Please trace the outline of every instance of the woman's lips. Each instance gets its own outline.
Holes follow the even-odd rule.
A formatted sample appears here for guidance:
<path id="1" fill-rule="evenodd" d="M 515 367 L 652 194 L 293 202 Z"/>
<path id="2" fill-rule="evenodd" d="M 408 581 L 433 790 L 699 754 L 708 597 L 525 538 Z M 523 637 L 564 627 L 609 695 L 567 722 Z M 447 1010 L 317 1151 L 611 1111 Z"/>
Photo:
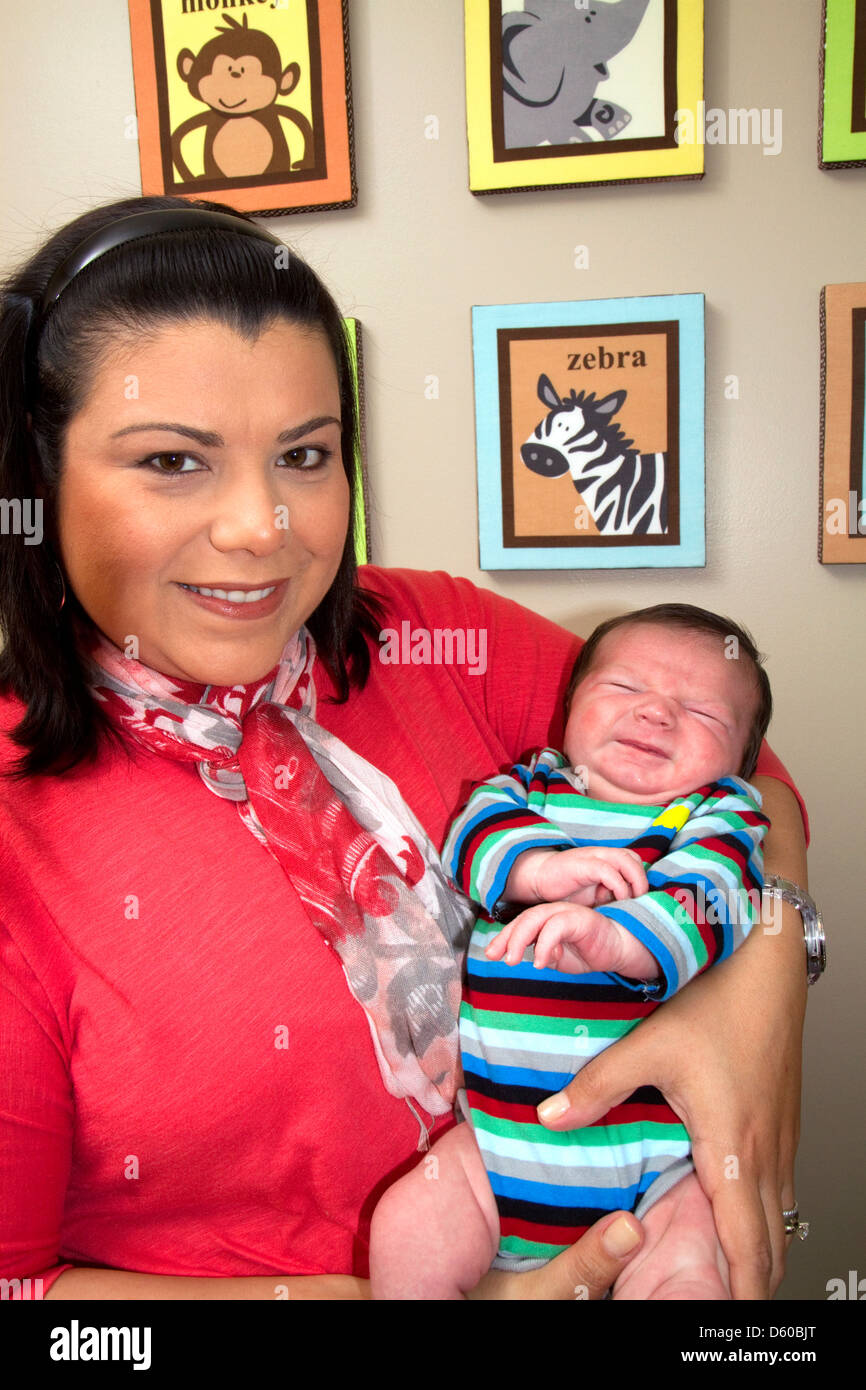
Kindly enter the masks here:
<path id="1" fill-rule="evenodd" d="M 281 606 L 289 580 L 282 580 L 273 585 L 212 585 L 190 586 L 179 582 L 180 590 L 197 604 L 211 612 L 230 619 L 251 620 L 271 615 Z M 216 589 L 225 593 L 234 593 L 238 591 L 252 593 L 273 587 L 273 591 L 261 598 L 253 601 L 245 600 L 240 601 L 218 597 L 212 593 L 208 595 L 195 591 L 199 588 Z"/>

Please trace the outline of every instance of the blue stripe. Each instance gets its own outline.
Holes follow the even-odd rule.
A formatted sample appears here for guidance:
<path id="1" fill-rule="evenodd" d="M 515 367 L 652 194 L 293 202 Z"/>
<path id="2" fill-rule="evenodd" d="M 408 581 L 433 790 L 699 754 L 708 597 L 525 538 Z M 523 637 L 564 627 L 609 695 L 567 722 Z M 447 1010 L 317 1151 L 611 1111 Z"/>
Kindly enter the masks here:
<path id="1" fill-rule="evenodd" d="M 580 998 L 585 985 L 610 986 L 611 976 L 607 973 L 596 972 L 581 974 L 579 977 L 553 969 L 537 969 L 531 961 L 522 961 L 514 965 L 510 965 L 502 961 L 493 961 L 483 956 L 479 957 L 472 956 L 467 962 L 467 970 L 470 980 L 473 975 L 482 979 L 512 979 L 516 983 L 520 980 L 529 980 L 567 985 L 574 980 L 575 997 Z M 575 983 L 579 978 L 580 986 Z"/>
<path id="2" fill-rule="evenodd" d="M 529 1182 L 495 1173 L 488 1174 L 492 1189 L 496 1196 L 556 1208 L 587 1207 L 609 1211 L 622 1209 L 631 1211 L 639 1198 L 659 1175 L 658 1171 L 644 1172 L 638 1182 L 622 1187 L 609 1188 L 577 1186 L 555 1186 L 545 1183 Z"/>
<path id="3" fill-rule="evenodd" d="M 497 1085 L 526 1087 L 537 1090 L 549 1090 L 550 1095 L 560 1091 L 574 1079 L 575 1072 L 556 1073 L 524 1068 L 490 1065 L 485 1059 L 474 1056 L 470 1051 L 464 1049 L 462 1053 L 464 1070 L 486 1079 Z"/>

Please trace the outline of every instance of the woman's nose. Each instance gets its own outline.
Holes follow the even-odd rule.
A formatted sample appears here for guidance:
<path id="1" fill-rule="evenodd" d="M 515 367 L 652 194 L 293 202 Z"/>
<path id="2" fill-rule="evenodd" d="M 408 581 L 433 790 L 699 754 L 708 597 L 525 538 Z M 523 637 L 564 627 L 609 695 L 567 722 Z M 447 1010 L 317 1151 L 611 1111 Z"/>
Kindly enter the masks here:
<path id="1" fill-rule="evenodd" d="M 220 489 L 209 528 L 211 544 L 219 551 L 246 550 L 258 555 L 267 555 L 281 548 L 289 529 L 288 508 L 264 478 L 254 480 L 246 479 Z"/>

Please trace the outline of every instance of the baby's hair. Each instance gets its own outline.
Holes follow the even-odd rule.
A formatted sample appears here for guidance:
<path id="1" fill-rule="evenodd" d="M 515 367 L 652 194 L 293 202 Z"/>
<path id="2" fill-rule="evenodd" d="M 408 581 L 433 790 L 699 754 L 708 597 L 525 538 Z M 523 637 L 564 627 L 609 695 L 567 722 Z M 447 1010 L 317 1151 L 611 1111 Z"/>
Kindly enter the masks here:
<path id="1" fill-rule="evenodd" d="M 610 633 L 625 626 L 648 625 L 666 626 L 711 635 L 726 643 L 733 638 L 736 642 L 735 651 L 738 659 L 745 657 L 751 662 L 756 684 L 758 699 L 738 776 L 748 779 L 754 771 L 760 748 L 772 715 L 772 696 L 769 680 L 763 666 L 763 657 L 747 630 L 725 617 L 689 604 L 669 603 L 639 609 L 609 620 L 597 626 L 585 643 L 575 663 L 565 697 L 566 720 L 576 687 L 589 673 L 601 642 Z"/>

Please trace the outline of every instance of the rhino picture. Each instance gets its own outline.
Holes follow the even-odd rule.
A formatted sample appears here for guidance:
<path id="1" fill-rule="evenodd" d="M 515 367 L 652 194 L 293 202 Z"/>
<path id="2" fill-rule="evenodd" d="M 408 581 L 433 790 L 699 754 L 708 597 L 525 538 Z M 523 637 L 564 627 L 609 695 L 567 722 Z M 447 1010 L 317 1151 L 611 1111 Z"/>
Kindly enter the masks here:
<path id="1" fill-rule="evenodd" d="M 632 42 L 651 0 L 527 0 L 525 10 L 508 12 L 502 15 L 503 101 L 505 148 L 533 147 L 548 142 L 552 145 L 593 141 L 592 131 L 611 141 L 631 122 L 631 113 L 615 103 L 596 99 L 596 88 L 609 77 L 608 62 Z"/>

